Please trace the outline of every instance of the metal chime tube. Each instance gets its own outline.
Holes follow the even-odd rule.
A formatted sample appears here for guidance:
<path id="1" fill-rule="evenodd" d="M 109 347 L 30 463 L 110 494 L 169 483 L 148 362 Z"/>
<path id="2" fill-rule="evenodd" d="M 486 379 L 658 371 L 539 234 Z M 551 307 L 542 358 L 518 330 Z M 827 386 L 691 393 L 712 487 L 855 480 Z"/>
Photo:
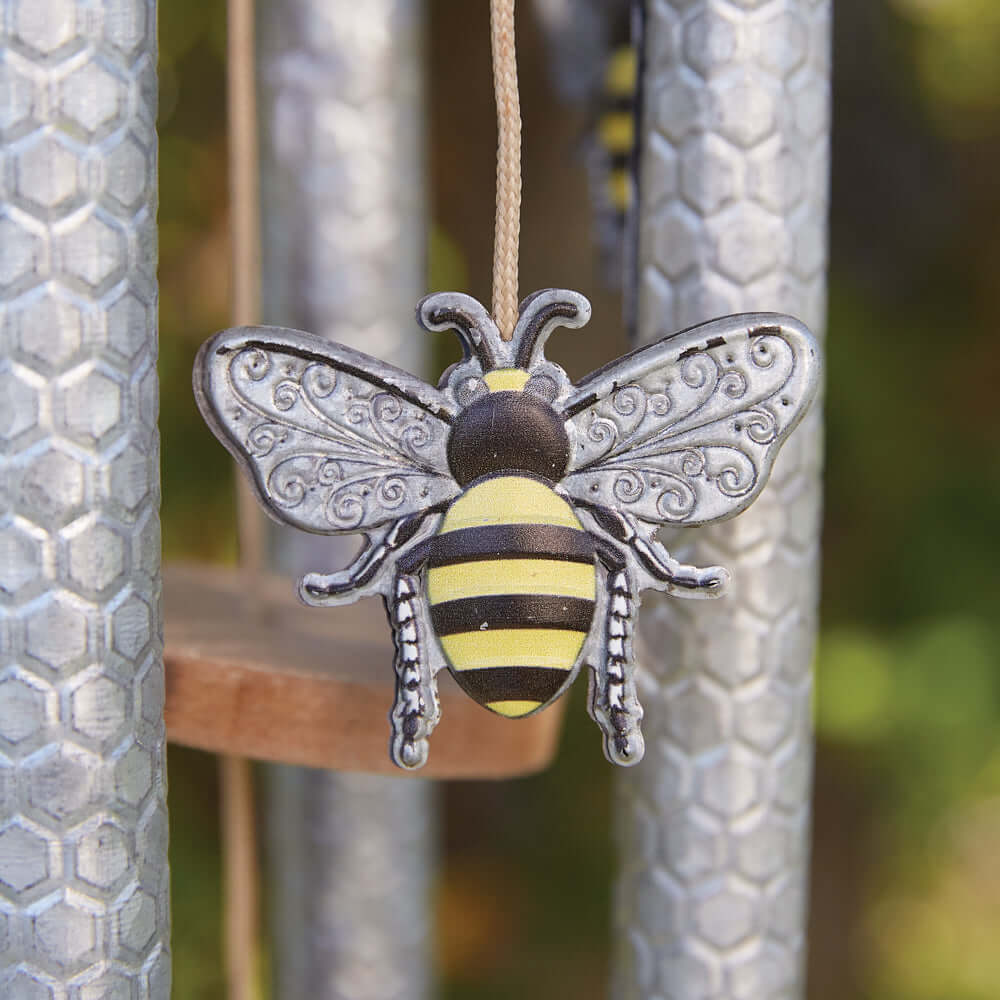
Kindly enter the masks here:
<path id="1" fill-rule="evenodd" d="M 733 573 L 732 594 L 716 602 L 649 601 L 641 619 L 640 656 L 647 753 L 643 764 L 620 777 L 617 790 L 622 858 L 614 919 L 617 947 L 612 995 L 620 1000 L 669 997 L 675 1000 L 794 1000 L 803 996 L 812 743 L 810 708 L 818 587 L 821 442 L 821 407 L 817 403 L 778 458 L 770 484 L 747 513 L 700 533 L 684 561 L 726 565 Z M 718 315 L 749 310 L 774 310 L 798 315 L 819 335 L 824 326 L 829 136 L 831 0 L 785 0 L 666 2 L 647 3 L 639 210 L 639 333 L 644 342 Z"/>
<path id="2" fill-rule="evenodd" d="M 86 0 L 3 0 L 0 4 L 0 136 L 5 170 L 0 203 L 0 995 L 6 997 L 126 997 L 168 1000 L 170 981 L 163 663 L 161 648 L 156 257 L 156 3 L 150 0 L 95 4 Z"/>
<path id="3" fill-rule="evenodd" d="M 314 332 L 419 373 L 425 366 L 428 339 L 414 326 L 414 306 L 425 291 L 425 230 L 421 42 L 422 3 L 417 0 L 364 0 L 363 4 L 322 0 L 260 0 L 258 7 L 258 85 L 261 131 L 262 321 Z M 268 776 L 276 996 L 363 1000 L 417 1000 L 430 994 L 429 915 L 433 846 L 432 787 L 424 781 L 273 767 Z M 275 527 L 269 538 L 270 565 L 285 572 L 330 571 L 347 563 L 355 547 Z"/>

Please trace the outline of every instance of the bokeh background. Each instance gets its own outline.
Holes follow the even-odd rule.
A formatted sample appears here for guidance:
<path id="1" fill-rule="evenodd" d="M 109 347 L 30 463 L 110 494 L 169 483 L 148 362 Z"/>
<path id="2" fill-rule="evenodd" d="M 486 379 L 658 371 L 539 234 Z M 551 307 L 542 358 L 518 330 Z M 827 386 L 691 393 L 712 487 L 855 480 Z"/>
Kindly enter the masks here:
<path id="1" fill-rule="evenodd" d="M 836 0 L 834 139 L 827 408 L 828 420 L 823 608 L 816 705 L 817 739 L 809 1000 L 996 1000 L 1000 992 L 1000 600 L 997 301 L 1000 282 L 1000 5 L 994 0 Z M 577 684 L 558 761 L 541 777 L 502 783 L 451 783 L 440 786 L 442 847 L 436 913 L 441 996 L 448 1000 L 551 996 L 604 997 L 609 958 L 609 917 L 614 865 L 610 769 Z M 236 544 L 231 466 L 196 414 L 190 392 L 191 361 L 201 340 L 227 323 L 229 293 L 225 129 L 225 13 L 223 0 L 171 0 L 161 5 L 161 348 L 164 547 L 167 559 L 235 560 Z M 493 208 L 494 125 L 485 2 L 430 0 L 428 149 L 433 191 L 428 290 L 456 286 L 488 300 Z M 525 184 L 521 287 L 573 286 L 592 298 L 596 315 L 586 340 L 554 338 L 551 352 L 576 378 L 624 349 L 620 298 L 601 281 L 580 151 L 590 114 L 557 102 L 545 45 L 525 6 L 518 25 L 525 131 Z M 207 755 L 172 747 L 169 756 L 176 998 L 221 998 L 220 853 L 214 761 Z"/>

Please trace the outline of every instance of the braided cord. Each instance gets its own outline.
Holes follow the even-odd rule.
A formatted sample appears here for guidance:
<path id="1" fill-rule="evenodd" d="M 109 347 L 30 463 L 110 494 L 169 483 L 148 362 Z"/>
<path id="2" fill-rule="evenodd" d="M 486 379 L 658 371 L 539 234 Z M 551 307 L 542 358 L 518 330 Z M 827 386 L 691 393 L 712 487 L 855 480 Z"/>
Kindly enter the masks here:
<path id="1" fill-rule="evenodd" d="M 514 21 L 514 0 L 491 0 L 491 42 L 495 93 L 498 121 L 498 139 L 493 278 L 493 316 L 503 339 L 510 341 L 518 316 L 518 264 L 521 196 L 521 120 L 515 48 Z"/>

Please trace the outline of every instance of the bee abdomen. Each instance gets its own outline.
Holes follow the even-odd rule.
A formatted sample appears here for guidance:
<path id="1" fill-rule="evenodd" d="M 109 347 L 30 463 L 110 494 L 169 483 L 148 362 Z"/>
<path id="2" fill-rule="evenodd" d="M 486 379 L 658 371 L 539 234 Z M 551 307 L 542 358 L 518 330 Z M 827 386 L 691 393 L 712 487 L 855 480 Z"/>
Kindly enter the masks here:
<path id="1" fill-rule="evenodd" d="M 471 697 L 497 713 L 513 717 L 529 714 L 555 698 L 570 679 L 593 619 L 596 581 L 593 544 L 567 502 L 538 478 L 519 475 L 496 475 L 477 482 L 450 508 L 432 545 L 428 565 L 428 592 L 432 623 L 457 681 Z"/>

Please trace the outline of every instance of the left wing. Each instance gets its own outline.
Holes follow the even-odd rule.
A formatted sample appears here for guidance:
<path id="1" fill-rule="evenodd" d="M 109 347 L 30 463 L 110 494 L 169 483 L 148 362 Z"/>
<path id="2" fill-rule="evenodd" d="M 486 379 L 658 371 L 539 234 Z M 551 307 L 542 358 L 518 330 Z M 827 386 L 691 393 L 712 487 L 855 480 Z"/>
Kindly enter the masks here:
<path id="1" fill-rule="evenodd" d="M 264 507 L 273 518 L 316 533 L 364 531 L 442 503 L 461 492 L 447 467 L 446 444 L 453 411 L 441 392 L 415 376 L 349 348 L 296 331 L 266 327 L 242 327 L 221 332 L 203 346 L 194 365 L 194 390 L 200 410 L 214 432 L 246 471 Z"/>
<path id="2" fill-rule="evenodd" d="M 564 408 L 572 449 L 569 472 L 560 486 L 581 502 L 615 508 L 651 524 L 701 524 L 732 516 L 749 505 L 765 484 L 778 449 L 807 409 L 819 383 L 819 351 L 813 337 L 801 323 L 785 315 L 763 313 L 732 316 L 706 323 L 637 350 L 584 378 L 573 390 Z"/>

